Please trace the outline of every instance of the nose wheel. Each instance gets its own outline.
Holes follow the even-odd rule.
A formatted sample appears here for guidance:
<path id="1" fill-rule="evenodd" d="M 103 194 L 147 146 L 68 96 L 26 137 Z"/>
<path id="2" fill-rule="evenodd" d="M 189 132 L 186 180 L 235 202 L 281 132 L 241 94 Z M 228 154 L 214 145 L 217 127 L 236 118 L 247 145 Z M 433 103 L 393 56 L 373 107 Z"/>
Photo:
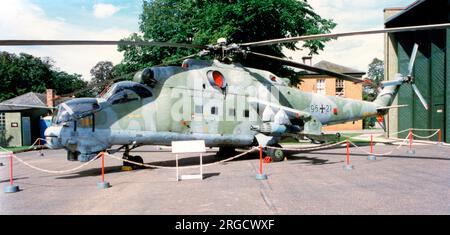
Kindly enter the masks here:
<path id="1" fill-rule="evenodd" d="M 142 157 L 140 156 L 135 156 L 128 154 L 130 153 L 130 149 L 127 145 L 125 148 L 125 151 L 123 155 L 123 159 L 126 160 L 131 161 L 131 162 L 123 161 L 123 168 L 121 169 L 132 170 L 143 168 L 141 165 L 135 164 L 136 163 L 143 164 L 144 162 Z M 134 163 L 131 163 L 132 161 Z"/>

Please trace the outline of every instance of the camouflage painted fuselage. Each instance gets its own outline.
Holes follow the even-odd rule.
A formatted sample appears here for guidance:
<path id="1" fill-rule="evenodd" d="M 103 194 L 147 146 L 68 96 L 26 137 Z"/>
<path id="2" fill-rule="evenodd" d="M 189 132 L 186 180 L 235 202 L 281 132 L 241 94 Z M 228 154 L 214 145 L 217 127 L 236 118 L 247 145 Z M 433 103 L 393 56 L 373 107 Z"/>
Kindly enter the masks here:
<path id="1" fill-rule="evenodd" d="M 162 67 L 152 68 L 154 83 L 146 85 L 139 73 L 135 78 L 136 84 L 143 84 L 151 93 L 151 97 L 137 97 L 117 103 L 118 97 L 112 92 L 102 98 L 86 99 L 86 102 L 97 102 L 99 107 L 91 114 L 71 122 L 55 124 L 46 134 L 49 146 L 56 148 L 63 147 L 72 152 L 80 152 L 80 161 L 86 161 L 100 151 L 110 148 L 114 145 L 170 145 L 172 141 L 200 139 L 205 140 L 206 146 L 228 146 L 241 147 L 257 144 L 255 136 L 261 133 L 272 137 L 275 142 L 285 134 L 320 135 L 322 125 L 330 125 L 352 121 L 379 114 L 378 107 L 390 105 L 395 94 L 390 92 L 386 101 L 368 102 L 304 92 L 289 86 L 285 79 L 279 78 L 267 71 L 248 68 L 235 64 L 228 65 L 215 61 L 203 61 L 189 60 L 184 62 L 184 67 Z M 218 86 L 213 78 L 209 77 L 210 71 L 219 71 L 223 76 L 223 81 Z M 248 99 L 258 100 L 251 104 Z M 269 123 L 271 128 L 262 128 Z M 70 100 L 67 105 L 71 105 Z"/>

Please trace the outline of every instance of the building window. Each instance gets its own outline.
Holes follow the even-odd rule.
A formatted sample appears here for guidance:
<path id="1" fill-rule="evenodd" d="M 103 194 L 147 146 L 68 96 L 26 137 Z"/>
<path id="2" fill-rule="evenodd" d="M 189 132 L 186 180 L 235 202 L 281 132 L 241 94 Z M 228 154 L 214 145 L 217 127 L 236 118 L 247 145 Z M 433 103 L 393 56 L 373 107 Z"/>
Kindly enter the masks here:
<path id="1" fill-rule="evenodd" d="M 5 117 L 5 113 L 0 113 L 0 131 L 5 131 L 5 126 L 6 126 L 5 122 L 6 124 Z"/>
<path id="2" fill-rule="evenodd" d="M 344 94 L 344 80 L 338 79 L 336 81 L 336 96 L 344 96 L 345 92 Z"/>
<path id="3" fill-rule="evenodd" d="M 326 95 L 326 92 L 325 79 L 318 79 L 317 82 L 317 91 L 316 93 L 324 95 Z"/>

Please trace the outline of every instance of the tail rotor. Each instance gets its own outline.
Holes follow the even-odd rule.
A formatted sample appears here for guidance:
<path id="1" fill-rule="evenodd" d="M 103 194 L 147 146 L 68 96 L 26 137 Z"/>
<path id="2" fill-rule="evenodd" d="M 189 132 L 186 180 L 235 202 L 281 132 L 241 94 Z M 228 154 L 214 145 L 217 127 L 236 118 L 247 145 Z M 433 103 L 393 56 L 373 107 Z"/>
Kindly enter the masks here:
<path id="1" fill-rule="evenodd" d="M 413 71 L 416 58 L 418 51 L 419 44 L 415 43 L 413 49 L 408 67 L 408 73 L 406 76 L 401 74 L 397 75 L 397 79 L 391 81 L 383 82 L 383 86 L 387 86 L 400 85 L 406 83 L 410 84 L 415 94 L 419 99 L 421 103 L 426 110 L 428 110 L 429 106 L 417 87 L 414 82 Z"/>

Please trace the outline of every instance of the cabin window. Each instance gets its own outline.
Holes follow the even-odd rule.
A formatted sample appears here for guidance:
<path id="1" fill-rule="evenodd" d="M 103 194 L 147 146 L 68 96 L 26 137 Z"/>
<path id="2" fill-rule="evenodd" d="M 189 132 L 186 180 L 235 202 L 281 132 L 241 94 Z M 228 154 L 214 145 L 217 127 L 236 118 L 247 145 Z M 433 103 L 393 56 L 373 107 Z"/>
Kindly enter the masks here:
<path id="1" fill-rule="evenodd" d="M 318 79 L 317 82 L 317 89 L 316 93 L 319 94 L 325 95 L 326 93 L 326 86 L 325 79 Z"/>
<path id="2" fill-rule="evenodd" d="M 212 115 L 216 115 L 218 110 L 218 108 L 216 107 L 211 107 L 211 113 Z"/>
<path id="3" fill-rule="evenodd" d="M 0 113 L 0 132 L 5 131 L 6 127 L 5 129 L 6 126 L 5 113 Z"/>
<path id="4" fill-rule="evenodd" d="M 336 81 L 336 96 L 344 96 L 344 80 L 338 79 Z"/>
<path id="5" fill-rule="evenodd" d="M 229 116 L 235 116 L 236 114 L 236 110 L 234 109 L 229 109 Z"/>
<path id="6" fill-rule="evenodd" d="M 247 118 L 250 116 L 249 113 L 250 115 L 249 110 L 244 110 L 244 117 Z"/>
<path id="7" fill-rule="evenodd" d="M 141 84 L 134 82 L 128 81 L 124 81 L 115 84 L 101 97 L 109 100 L 113 100 L 112 104 L 122 103 L 134 100 L 144 99 L 145 98 L 152 97 L 152 94 L 150 90 L 145 86 Z"/>

